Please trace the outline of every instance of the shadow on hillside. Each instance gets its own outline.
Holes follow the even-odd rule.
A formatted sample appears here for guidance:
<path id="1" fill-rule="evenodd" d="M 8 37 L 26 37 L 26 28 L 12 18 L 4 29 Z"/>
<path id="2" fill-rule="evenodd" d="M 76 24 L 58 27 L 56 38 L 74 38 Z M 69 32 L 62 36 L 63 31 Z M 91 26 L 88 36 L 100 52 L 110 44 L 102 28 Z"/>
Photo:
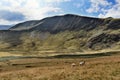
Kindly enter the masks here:
<path id="1" fill-rule="evenodd" d="M 116 51 L 112 52 L 107 52 L 92 54 L 60 54 L 52 56 L 40 57 L 42 56 L 14 56 L 2 57 L 1 56 L 0 61 L 4 61 L 16 59 L 21 59 L 34 58 L 48 59 L 61 58 L 93 58 L 100 57 L 109 56 L 120 55 L 120 51 Z"/>

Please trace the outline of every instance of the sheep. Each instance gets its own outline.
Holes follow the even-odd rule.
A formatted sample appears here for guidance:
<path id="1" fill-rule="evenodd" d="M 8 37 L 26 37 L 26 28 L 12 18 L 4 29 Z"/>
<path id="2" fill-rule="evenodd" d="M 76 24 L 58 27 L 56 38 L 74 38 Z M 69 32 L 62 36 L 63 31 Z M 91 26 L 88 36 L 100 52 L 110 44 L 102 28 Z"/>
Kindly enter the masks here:
<path id="1" fill-rule="evenodd" d="M 72 63 L 71 66 L 74 67 L 77 65 L 74 63 Z"/>
<path id="2" fill-rule="evenodd" d="M 85 65 L 85 61 L 80 61 L 79 65 L 81 66 Z"/>

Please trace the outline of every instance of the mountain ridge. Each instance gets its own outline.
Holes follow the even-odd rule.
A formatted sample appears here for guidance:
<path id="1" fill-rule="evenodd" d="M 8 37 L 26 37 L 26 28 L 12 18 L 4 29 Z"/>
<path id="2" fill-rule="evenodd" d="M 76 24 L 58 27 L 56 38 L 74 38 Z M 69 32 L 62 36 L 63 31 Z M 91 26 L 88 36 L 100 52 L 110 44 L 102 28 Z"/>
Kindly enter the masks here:
<path id="1" fill-rule="evenodd" d="M 82 16 L 70 14 L 65 14 L 67 15 L 48 17 L 41 20 L 34 20 L 21 23 L 17 24 L 9 29 L 9 30 L 4 31 L 0 31 L 0 41 L 2 45 L 4 42 L 5 46 L 4 44 L 5 49 L 14 49 L 19 50 L 17 49 L 28 50 L 52 50 L 59 51 L 63 50 L 70 51 L 68 50 L 78 51 L 93 50 L 112 49 L 119 49 L 120 47 L 120 19 L 116 19 L 111 17 L 105 18 L 95 18 Z M 7 47 L 6 45 L 7 42 Z M 13 37 L 14 35 L 14 39 Z"/>
<path id="2" fill-rule="evenodd" d="M 18 24 L 10 28 L 9 30 L 16 30 L 13 28 L 19 27 L 19 25 L 21 25 L 24 24 L 22 25 L 26 24 L 31 23 L 35 26 L 33 23 L 36 22 L 36 24 L 40 24 L 41 22 L 49 19 L 53 19 L 60 18 L 61 19 L 62 18 L 69 17 L 74 18 L 74 17 L 78 18 L 82 18 L 93 19 L 98 19 L 100 18 L 95 18 L 83 16 L 75 15 L 71 14 L 67 14 L 65 15 L 59 16 L 55 16 L 49 17 L 39 20 L 34 20 L 28 21 L 21 23 Z M 27 28 L 29 26 L 28 24 Z M 20 26 L 20 27 L 21 27 L 22 26 Z"/>

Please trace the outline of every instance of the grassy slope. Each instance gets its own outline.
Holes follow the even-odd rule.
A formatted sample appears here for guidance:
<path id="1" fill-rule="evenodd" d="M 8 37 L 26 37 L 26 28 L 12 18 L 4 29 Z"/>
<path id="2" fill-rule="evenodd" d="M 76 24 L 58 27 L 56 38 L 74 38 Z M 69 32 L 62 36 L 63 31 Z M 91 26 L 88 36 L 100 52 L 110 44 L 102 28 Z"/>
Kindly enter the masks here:
<path id="1" fill-rule="evenodd" d="M 33 37 L 27 37 L 29 36 L 25 37 L 25 35 L 23 39 L 22 37 L 22 41 L 23 41 L 21 45 L 20 45 L 17 47 L 23 49 L 21 50 L 26 50 L 30 51 L 35 50 L 46 51 L 44 50 L 48 51 L 46 50 L 50 51 L 49 50 L 60 52 L 60 51 L 67 52 L 76 51 L 74 52 L 78 51 L 81 52 L 91 50 L 87 45 L 90 39 L 94 38 L 95 37 L 104 33 L 105 34 L 110 34 L 108 35 L 117 34 L 119 35 L 120 31 L 119 33 L 119 29 L 117 30 L 110 30 L 104 31 L 99 29 L 99 30 L 86 31 L 81 30 L 79 31 L 66 31 L 55 34 L 46 33 L 46 35 L 44 37 L 46 36 L 47 37 L 43 39 L 43 37 L 37 38 L 36 37 L 38 36 L 36 36 L 32 38 Z M 119 42 L 115 42 L 115 44 L 111 42 L 103 43 L 98 42 L 98 44 L 94 44 L 94 42 L 93 45 L 94 45 L 93 50 L 97 50 L 110 49 L 118 49 L 118 51 L 120 47 Z M 109 38 L 104 37 L 105 42 L 106 41 L 109 41 Z M 107 45 L 109 44 L 109 46 L 105 46 Z M 41 32 L 40 34 L 42 34 Z"/>
<path id="2" fill-rule="evenodd" d="M 20 53 L 20 54 L 24 53 L 22 54 L 32 54 L 49 53 L 66 53 L 79 52 L 84 53 L 91 52 L 108 51 L 108 52 L 111 51 L 119 50 L 120 48 L 120 42 L 116 42 L 115 44 L 113 43 L 109 43 L 109 47 L 100 47 L 106 45 L 103 43 L 95 44 L 95 49 L 91 50 L 93 49 L 88 48 L 88 46 L 86 45 L 90 39 L 95 37 L 103 33 L 108 34 L 119 34 L 119 30 L 109 30 L 105 31 L 98 29 L 100 30 L 94 30 L 87 32 L 82 30 L 80 31 L 66 31 L 55 34 L 45 33 L 40 33 L 39 38 L 36 37 L 38 36 L 30 37 L 30 34 L 26 33 L 25 32 L 21 38 L 22 42 L 22 43 L 16 46 L 12 46 L 8 43 L 1 42 L 0 48 L 2 52 L 6 52 L 18 54 Z M 42 36 L 40 35 L 44 35 L 44 37 Z M 108 39 L 103 39 L 106 40 Z"/>

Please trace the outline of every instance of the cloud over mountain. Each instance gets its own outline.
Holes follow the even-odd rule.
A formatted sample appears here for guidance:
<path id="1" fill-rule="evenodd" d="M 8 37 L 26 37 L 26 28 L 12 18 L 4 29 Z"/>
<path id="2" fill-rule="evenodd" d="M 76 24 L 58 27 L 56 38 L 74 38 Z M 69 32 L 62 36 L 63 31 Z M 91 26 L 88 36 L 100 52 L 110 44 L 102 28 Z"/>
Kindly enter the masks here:
<path id="1" fill-rule="evenodd" d="M 103 17 L 114 17 L 119 18 L 120 16 L 120 1 L 118 0 L 0 0 L 0 24 L 14 24 L 25 21 L 30 20 L 36 20 L 44 18 L 49 16 L 65 14 L 77 14 L 86 16 Z M 6 16 L 7 15 L 9 16 Z"/>
<path id="2" fill-rule="evenodd" d="M 0 18 L 1 18 L 5 20 L 12 21 L 21 21 L 25 19 L 25 16 L 22 14 L 18 12 L 13 12 L 2 10 L 0 12 Z"/>

